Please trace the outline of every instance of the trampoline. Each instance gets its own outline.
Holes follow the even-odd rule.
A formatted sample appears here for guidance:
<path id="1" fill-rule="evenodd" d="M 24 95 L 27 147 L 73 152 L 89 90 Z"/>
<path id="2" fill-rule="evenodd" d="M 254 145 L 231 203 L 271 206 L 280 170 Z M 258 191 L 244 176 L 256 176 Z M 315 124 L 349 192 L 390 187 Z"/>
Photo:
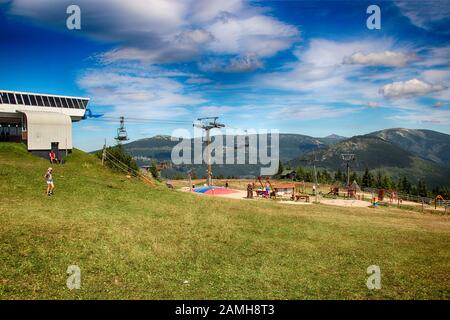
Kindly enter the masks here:
<path id="1" fill-rule="evenodd" d="M 206 186 L 204 187 L 199 187 L 194 189 L 193 191 L 199 193 L 201 193 L 209 195 L 219 195 L 235 193 L 235 191 L 233 190 L 222 187 L 212 186 Z"/>

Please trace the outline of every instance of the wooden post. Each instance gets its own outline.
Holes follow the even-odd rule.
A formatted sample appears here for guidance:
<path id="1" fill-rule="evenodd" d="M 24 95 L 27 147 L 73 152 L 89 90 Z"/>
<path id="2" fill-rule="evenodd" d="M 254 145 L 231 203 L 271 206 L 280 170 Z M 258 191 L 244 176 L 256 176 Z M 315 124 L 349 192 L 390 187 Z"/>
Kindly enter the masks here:
<path id="1" fill-rule="evenodd" d="M 104 164 L 106 156 L 106 143 L 105 143 L 103 148 L 102 155 L 102 166 L 104 166 Z"/>
<path id="2" fill-rule="evenodd" d="M 188 172 L 188 176 L 189 190 L 192 191 L 192 177 L 191 172 Z"/>

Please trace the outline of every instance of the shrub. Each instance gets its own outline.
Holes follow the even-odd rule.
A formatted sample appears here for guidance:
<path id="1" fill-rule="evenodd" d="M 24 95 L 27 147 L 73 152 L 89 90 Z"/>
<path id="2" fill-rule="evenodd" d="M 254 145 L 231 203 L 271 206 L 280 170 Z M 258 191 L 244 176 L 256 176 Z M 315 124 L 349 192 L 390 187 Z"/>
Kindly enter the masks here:
<path id="1" fill-rule="evenodd" d="M 121 171 L 121 169 L 116 165 L 112 162 L 120 162 L 125 165 L 129 168 L 129 173 L 134 175 L 133 170 L 138 171 L 139 169 L 136 162 L 131 155 L 127 154 L 122 145 L 118 144 L 115 146 L 106 148 L 107 153 L 112 156 L 107 156 L 105 160 L 105 164 L 109 167 L 115 170 Z M 101 160 L 103 151 L 103 150 L 99 150 L 96 154 Z"/>

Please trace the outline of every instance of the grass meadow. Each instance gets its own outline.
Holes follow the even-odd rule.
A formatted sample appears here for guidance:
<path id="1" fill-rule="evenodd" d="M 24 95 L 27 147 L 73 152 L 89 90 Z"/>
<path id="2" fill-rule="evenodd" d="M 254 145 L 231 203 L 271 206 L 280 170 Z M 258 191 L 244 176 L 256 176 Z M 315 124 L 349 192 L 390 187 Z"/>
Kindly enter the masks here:
<path id="1" fill-rule="evenodd" d="M 152 188 L 141 182 L 104 168 L 94 156 L 76 150 L 69 156 L 65 165 L 54 165 L 55 194 L 52 198 L 45 195 L 46 184 L 43 177 L 49 162 L 29 155 L 23 145 L 2 143 L 0 149 L 0 299 L 450 299 L 450 217 L 441 215 L 425 214 L 392 208 L 349 208 L 320 205 L 290 205 L 269 201 L 235 200 L 196 195 L 166 189 L 163 185 Z M 366 286 L 366 268 L 377 264 L 381 270 L 381 290 L 369 290 Z M 68 265 L 78 265 L 81 270 L 81 290 L 69 290 L 66 286 Z"/>

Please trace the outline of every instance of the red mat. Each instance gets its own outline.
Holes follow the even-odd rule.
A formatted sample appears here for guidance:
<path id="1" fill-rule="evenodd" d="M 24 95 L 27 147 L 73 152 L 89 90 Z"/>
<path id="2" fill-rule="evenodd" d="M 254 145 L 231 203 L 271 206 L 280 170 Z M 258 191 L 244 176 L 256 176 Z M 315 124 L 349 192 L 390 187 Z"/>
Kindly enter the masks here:
<path id="1" fill-rule="evenodd" d="M 215 189 L 211 189 L 205 192 L 204 193 L 204 194 L 213 195 L 221 195 L 235 193 L 237 192 L 231 189 L 223 188 L 213 188 Z"/>

